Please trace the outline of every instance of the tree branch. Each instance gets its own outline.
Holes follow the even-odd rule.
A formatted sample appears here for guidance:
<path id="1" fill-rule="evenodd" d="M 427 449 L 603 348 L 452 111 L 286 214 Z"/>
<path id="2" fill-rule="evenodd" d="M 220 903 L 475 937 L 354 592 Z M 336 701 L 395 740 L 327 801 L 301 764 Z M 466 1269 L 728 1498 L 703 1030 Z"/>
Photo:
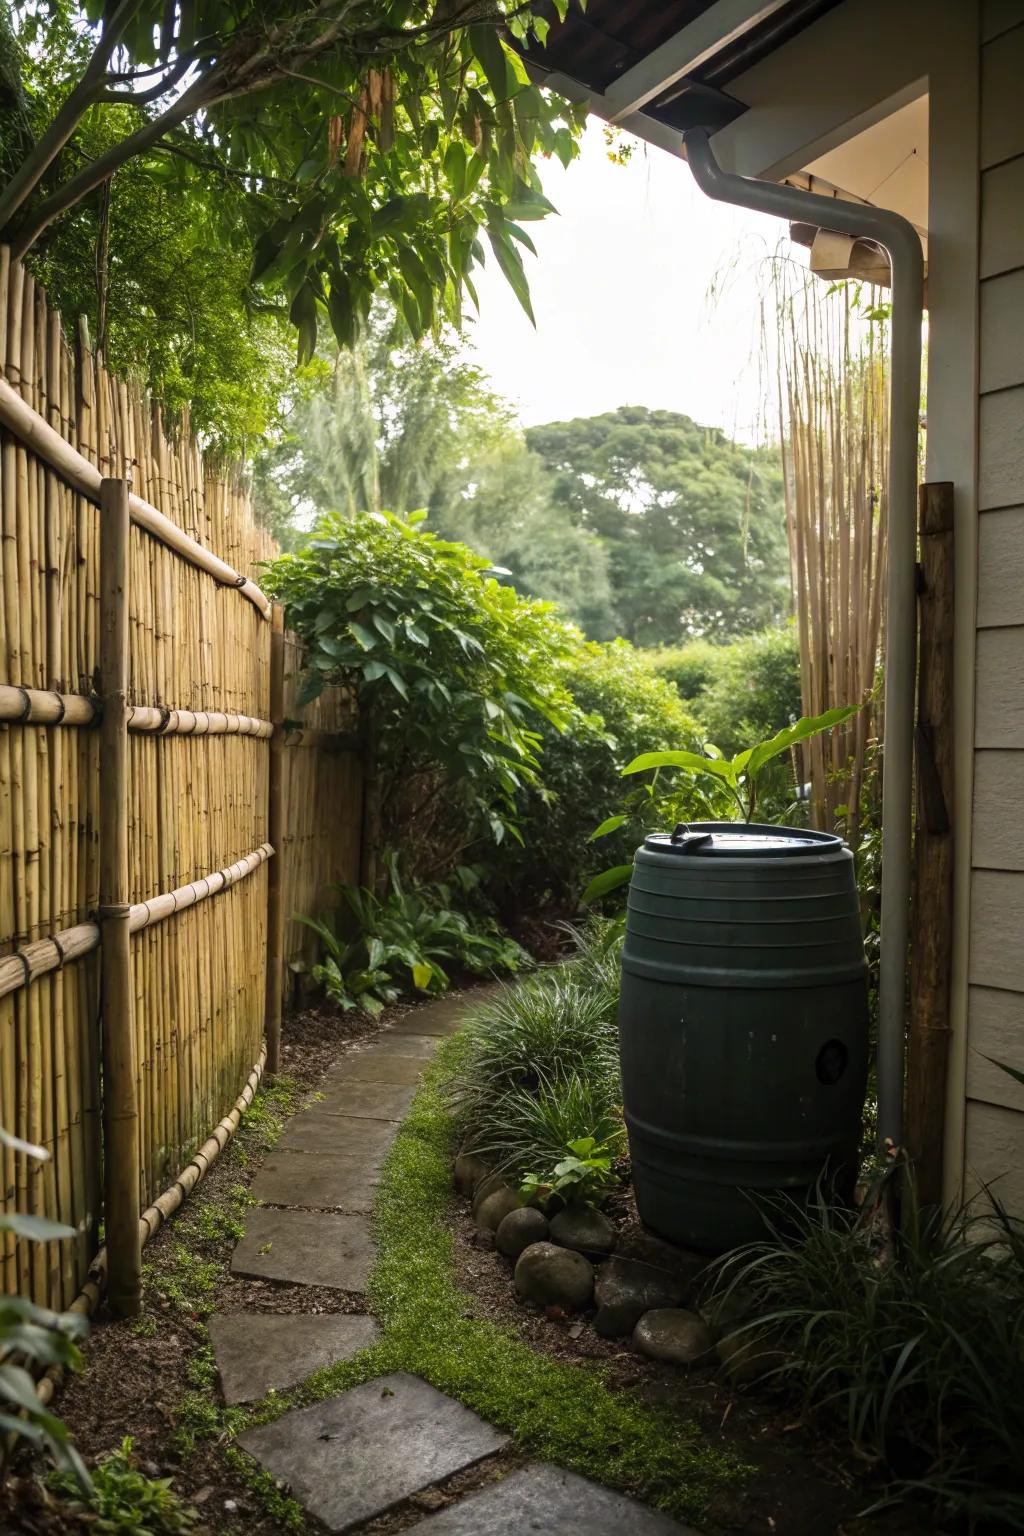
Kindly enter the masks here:
<path id="1" fill-rule="evenodd" d="M 83 115 L 94 102 L 106 83 L 105 72 L 112 54 L 139 7 L 140 0 L 121 0 L 104 26 L 99 41 L 79 82 L 71 92 L 34 148 L 0 193 L 0 237 L 4 236 L 11 221 L 31 195 L 50 166 L 70 139 Z"/>

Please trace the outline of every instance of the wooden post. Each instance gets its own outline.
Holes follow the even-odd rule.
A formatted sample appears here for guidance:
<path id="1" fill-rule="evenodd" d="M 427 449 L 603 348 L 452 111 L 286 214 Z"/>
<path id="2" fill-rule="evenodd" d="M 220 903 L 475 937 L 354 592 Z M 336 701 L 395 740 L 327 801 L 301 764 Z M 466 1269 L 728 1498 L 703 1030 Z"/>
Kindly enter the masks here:
<path id="1" fill-rule="evenodd" d="M 140 1181 L 139 1126 L 129 916 L 127 753 L 129 486 L 124 479 L 103 479 L 100 490 L 100 678 L 103 709 L 100 730 L 100 826 L 99 881 L 102 960 L 101 1016 L 102 1020 L 105 1226 L 108 1261 L 108 1299 L 116 1316 L 135 1316 L 141 1307 Z"/>
<path id="2" fill-rule="evenodd" d="M 283 720 L 284 710 L 284 639 L 283 610 L 280 604 L 274 603 L 271 614 L 270 663 L 270 716 L 274 729 L 270 742 L 268 812 L 268 840 L 275 851 L 268 868 L 267 947 L 265 1010 L 265 1029 L 267 1044 L 267 1072 L 275 1075 L 280 1069 L 280 1056 L 284 954 L 283 859 L 283 784 L 284 762 Z"/>
<path id="3" fill-rule="evenodd" d="M 954 777 L 953 663 L 954 643 L 954 500 L 952 483 L 925 484 L 920 488 L 919 647 L 918 715 L 916 733 L 916 819 L 911 930 L 911 972 L 907 1078 L 906 1144 L 915 1168 L 920 1205 L 937 1206 L 942 1200 L 944 1126 L 950 1017 L 954 839 L 952 820 Z"/>

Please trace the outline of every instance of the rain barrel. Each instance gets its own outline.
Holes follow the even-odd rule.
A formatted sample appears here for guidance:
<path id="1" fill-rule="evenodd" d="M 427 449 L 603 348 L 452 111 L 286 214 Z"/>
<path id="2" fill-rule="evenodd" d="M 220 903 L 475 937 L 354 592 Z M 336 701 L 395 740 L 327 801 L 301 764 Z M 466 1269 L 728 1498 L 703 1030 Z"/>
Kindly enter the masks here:
<path id="1" fill-rule="evenodd" d="M 798 1199 L 812 1191 L 824 1170 L 842 1194 L 852 1192 L 866 1083 L 868 1020 L 867 977 L 852 856 L 839 837 L 814 831 L 741 823 L 694 823 L 671 834 L 651 834 L 637 852 L 629 893 L 622 971 L 620 1039 L 624 1107 L 639 1216 L 650 1228 L 676 1244 L 716 1253 L 766 1235 L 759 1198 L 783 1192 Z"/>

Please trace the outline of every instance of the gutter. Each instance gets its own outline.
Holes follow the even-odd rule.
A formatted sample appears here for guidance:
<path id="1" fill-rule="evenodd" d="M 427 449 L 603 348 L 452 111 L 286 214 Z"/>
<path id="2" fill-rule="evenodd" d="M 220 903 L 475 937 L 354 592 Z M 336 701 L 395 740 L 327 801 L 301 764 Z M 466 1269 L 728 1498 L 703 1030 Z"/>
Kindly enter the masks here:
<path id="1" fill-rule="evenodd" d="M 694 128 L 683 135 L 687 159 L 697 185 L 712 199 L 874 241 L 888 252 L 892 275 L 892 358 L 891 365 L 888 536 L 882 828 L 882 871 L 877 1069 L 878 1143 L 902 1144 L 906 1005 L 906 979 L 911 886 L 913 770 L 916 669 L 916 599 L 918 436 L 921 386 L 921 336 L 923 305 L 923 256 L 920 239 L 911 223 L 895 212 L 725 172 L 716 162 L 705 128 Z"/>

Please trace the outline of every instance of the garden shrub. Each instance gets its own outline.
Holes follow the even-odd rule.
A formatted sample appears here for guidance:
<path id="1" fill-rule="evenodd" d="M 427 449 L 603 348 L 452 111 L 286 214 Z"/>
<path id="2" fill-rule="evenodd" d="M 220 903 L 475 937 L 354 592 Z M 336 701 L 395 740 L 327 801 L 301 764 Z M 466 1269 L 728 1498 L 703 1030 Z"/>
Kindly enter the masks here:
<path id="1" fill-rule="evenodd" d="M 799 1401 L 807 1415 L 846 1433 L 857 1455 L 874 1465 L 891 1484 L 884 1502 L 924 1495 L 943 1517 L 954 1516 L 968 1529 L 1024 1529 L 1024 1471 L 1019 1453 L 1024 1442 L 1024 1223 L 1009 1216 L 992 1193 L 960 1210 L 921 1215 L 908 1179 L 895 1253 L 886 1252 L 877 1231 L 858 1213 L 835 1204 L 824 1190 L 809 1208 L 783 1199 L 766 1207 L 771 1239 L 739 1250 L 717 1261 L 716 1291 L 722 1296 L 732 1290 L 748 1293 L 756 1322 L 744 1326 L 751 1340 L 762 1333 L 784 1351 L 768 1382 Z"/>
<path id="2" fill-rule="evenodd" d="M 699 720 L 706 737 L 729 756 L 742 749 L 747 742 L 769 738 L 802 713 L 798 638 L 795 624 L 786 624 L 720 644 L 698 639 L 680 647 L 646 653 L 654 675 L 675 685 L 683 701 Z"/>
<path id="3" fill-rule="evenodd" d="M 623 1146 L 617 1024 L 618 989 L 618 933 L 614 930 L 591 936 L 577 960 L 527 978 L 479 1006 L 464 1026 L 465 1047 L 458 1071 L 449 1088 L 449 1102 L 468 1146 L 503 1170 L 521 1175 L 550 1169 L 564 1157 L 570 1144 L 588 1137 L 617 1153 Z"/>
<path id="4" fill-rule="evenodd" d="M 522 789 L 538 780 L 540 728 L 559 729 L 570 718 L 571 706 L 559 663 L 579 637 L 546 603 L 526 599 L 495 579 L 488 563 L 461 544 L 445 542 L 420 527 L 422 513 L 405 518 L 372 513 L 350 520 L 334 515 L 322 519 L 315 534 L 300 551 L 283 555 L 267 567 L 267 585 L 286 605 L 286 621 L 307 647 L 300 703 L 310 702 L 331 682 L 355 683 L 360 711 L 376 742 L 381 820 L 393 848 L 403 848 L 414 872 L 424 877 L 447 873 L 467 846 L 514 835 Z"/>
<path id="5" fill-rule="evenodd" d="M 628 830 L 596 849 L 589 841 L 596 826 L 622 796 L 622 768 L 641 751 L 660 748 L 694 748 L 700 739 L 700 728 L 669 683 L 651 675 L 642 653 L 623 639 L 606 644 L 580 642 L 559 662 L 558 682 L 572 698 L 574 709 L 563 731 L 546 724 L 541 730 L 540 779 L 524 788 L 517 805 L 522 846 L 506 848 L 493 862 L 489 886 L 502 913 L 510 917 L 549 909 L 574 910 L 590 877 L 612 857 L 618 862 L 631 858 L 636 845 Z"/>

